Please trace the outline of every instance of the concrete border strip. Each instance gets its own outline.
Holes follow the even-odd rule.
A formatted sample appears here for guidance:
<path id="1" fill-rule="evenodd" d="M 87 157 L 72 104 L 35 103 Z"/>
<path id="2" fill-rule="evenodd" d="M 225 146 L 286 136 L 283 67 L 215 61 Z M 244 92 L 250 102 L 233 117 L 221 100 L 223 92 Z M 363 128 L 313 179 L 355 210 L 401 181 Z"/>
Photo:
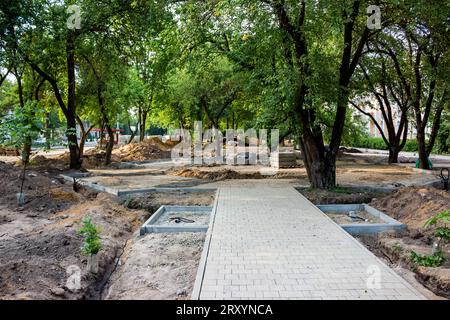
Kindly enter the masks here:
<path id="1" fill-rule="evenodd" d="M 365 210 L 367 213 L 384 221 L 386 223 L 376 223 L 370 224 L 366 223 L 354 224 L 337 224 L 346 231 L 352 234 L 365 234 L 376 233 L 384 231 L 395 230 L 401 230 L 406 228 L 406 225 L 403 224 L 380 211 L 366 204 L 329 204 L 327 205 L 316 205 L 320 210 L 325 213 L 330 211 L 339 212 L 346 212 L 354 210 L 355 211 Z"/>
<path id="2" fill-rule="evenodd" d="M 219 199 L 220 189 L 221 188 L 217 188 L 215 199 L 212 211 L 207 233 L 205 239 L 205 241 L 197 271 L 196 278 L 191 296 L 191 300 L 200 300 L 200 296 L 207 262 L 214 226 L 217 209 Z"/>
<path id="3" fill-rule="evenodd" d="M 174 212 L 184 212 L 188 211 L 194 214 L 205 215 L 209 215 L 211 218 L 212 207 L 208 206 L 169 206 L 163 205 L 141 226 L 140 231 L 140 237 L 148 233 L 164 233 L 187 232 L 207 232 L 208 226 L 199 224 L 185 225 L 157 225 L 156 223 L 159 218 L 167 211 Z"/>
<path id="4" fill-rule="evenodd" d="M 104 192 L 112 194 L 116 196 L 119 196 L 119 190 L 112 188 L 96 184 L 96 183 L 89 182 L 78 178 L 77 183 L 78 183 L 89 188 L 102 192 Z M 66 175 L 60 175 L 61 177 L 67 181 L 72 182 L 74 178 L 77 179 L 77 177 L 74 177 Z"/>
<path id="5" fill-rule="evenodd" d="M 65 180 L 69 182 L 73 182 L 73 178 L 78 179 L 77 182 L 82 185 L 100 192 L 105 192 L 117 196 L 122 196 L 130 194 L 135 194 L 153 192 L 176 191 L 201 192 L 209 192 L 216 191 L 218 188 L 206 188 L 184 187 L 179 188 L 175 187 L 171 188 L 170 187 L 154 188 L 134 189 L 126 190 L 122 190 L 104 186 L 100 184 L 95 183 L 84 180 L 75 176 L 74 177 L 67 175 L 59 175 Z"/>

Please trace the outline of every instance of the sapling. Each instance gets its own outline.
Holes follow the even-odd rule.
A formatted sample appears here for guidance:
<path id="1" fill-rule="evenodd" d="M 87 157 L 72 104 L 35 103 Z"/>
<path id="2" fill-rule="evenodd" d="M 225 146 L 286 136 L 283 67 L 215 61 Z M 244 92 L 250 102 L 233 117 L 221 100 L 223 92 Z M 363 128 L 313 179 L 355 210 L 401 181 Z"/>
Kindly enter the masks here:
<path id="1" fill-rule="evenodd" d="M 448 225 L 450 222 L 450 211 L 444 211 L 439 213 L 435 216 L 427 221 L 424 226 L 427 227 L 436 226 L 434 233 L 435 237 L 438 238 L 437 249 L 438 250 L 442 250 L 442 243 L 448 243 L 450 239 L 450 227 L 449 229 Z"/>
<path id="2" fill-rule="evenodd" d="M 411 253 L 411 260 L 414 262 L 427 267 L 437 267 L 443 265 L 447 259 L 442 249 L 442 243 L 448 243 L 450 239 L 450 228 L 447 226 L 450 222 L 450 211 L 443 211 L 427 221 L 423 227 L 428 227 L 435 226 L 434 234 L 437 239 L 438 237 L 438 242 L 433 244 L 432 254 L 430 256 L 420 255 L 413 251 Z"/>
<path id="3" fill-rule="evenodd" d="M 84 242 L 81 248 L 82 253 L 88 256 L 88 261 L 87 268 L 89 272 L 96 274 L 98 271 L 98 258 L 97 254 L 101 249 L 101 243 L 98 228 L 92 223 L 92 219 L 89 217 L 85 217 L 82 221 L 82 226 L 78 233 L 84 237 Z"/>

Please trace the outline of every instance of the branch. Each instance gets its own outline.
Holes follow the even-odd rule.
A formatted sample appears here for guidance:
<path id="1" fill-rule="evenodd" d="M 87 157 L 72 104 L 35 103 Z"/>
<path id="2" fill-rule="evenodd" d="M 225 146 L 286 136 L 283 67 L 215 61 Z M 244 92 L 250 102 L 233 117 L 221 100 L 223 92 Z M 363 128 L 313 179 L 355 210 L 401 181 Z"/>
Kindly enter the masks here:
<path id="1" fill-rule="evenodd" d="M 374 123 L 382 136 L 383 139 L 387 146 L 390 147 L 390 143 L 389 142 L 386 138 L 382 129 L 380 125 L 375 118 L 371 113 L 365 111 L 359 107 L 358 106 L 357 104 L 352 101 L 349 102 L 358 110 L 358 111 L 367 116 L 370 117 L 370 118 Z"/>

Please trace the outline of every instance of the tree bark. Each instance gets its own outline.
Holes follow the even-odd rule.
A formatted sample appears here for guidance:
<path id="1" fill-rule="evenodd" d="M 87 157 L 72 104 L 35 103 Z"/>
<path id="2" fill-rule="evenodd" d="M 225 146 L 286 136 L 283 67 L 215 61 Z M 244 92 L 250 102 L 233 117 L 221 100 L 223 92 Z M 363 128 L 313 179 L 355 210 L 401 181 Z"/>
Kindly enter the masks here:
<path id="1" fill-rule="evenodd" d="M 140 133 L 140 142 L 143 142 L 145 138 L 146 123 L 148 114 L 148 112 L 145 108 L 141 110 L 140 115 L 140 129 L 139 127 Z"/>
<path id="2" fill-rule="evenodd" d="M 443 112 L 446 101 L 447 95 L 447 91 L 445 90 L 443 94 L 440 102 L 437 108 L 434 116 L 432 128 L 428 144 L 426 150 L 427 156 L 429 157 L 434 147 L 436 139 L 440 129 L 441 125 L 442 112 Z"/>
<path id="3" fill-rule="evenodd" d="M 426 170 L 430 169 L 427 153 L 425 137 L 425 131 L 421 129 L 417 131 L 418 150 L 419 158 L 419 168 Z"/>
<path id="4" fill-rule="evenodd" d="M 22 163 L 26 165 L 28 165 L 30 159 L 31 153 L 32 141 L 31 136 L 27 135 L 24 142 L 22 152 Z M 25 111 L 24 108 L 25 106 L 24 97 L 22 81 L 22 78 L 17 69 L 18 68 L 14 68 L 14 72 L 17 82 L 18 87 L 19 105 L 23 112 Z"/>
<path id="5" fill-rule="evenodd" d="M 86 130 L 83 122 L 79 116 L 77 116 L 77 122 L 80 128 L 81 132 L 81 137 L 79 146 L 80 152 L 80 157 L 83 157 L 84 153 L 84 151 L 85 143 L 89 134 L 94 127 L 94 125 L 92 125 Z"/>
<path id="6" fill-rule="evenodd" d="M 131 128 L 131 124 L 129 120 L 128 122 L 128 126 L 131 133 L 131 135 L 127 143 L 128 144 L 132 143 L 137 133 L 139 126 L 139 122 L 136 126 L 136 129 L 133 131 Z"/>
<path id="7" fill-rule="evenodd" d="M 79 148 L 76 130 L 76 116 L 75 93 L 76 86 L 75 67 L 75 45 L 74 41 L 75 35 L 73 31 L 69 30 L 66 43 L 67 65 L 68 84 L 68 88 L 67 107 L 68 112 L 66 116 L 68 133 L 67 136 L 69 145 L 70 155 L 70 169 L 80 169 L 82 165 L 80 150 Z"/>
<path id="8" fill-rule="evenodd" d="M 50 123 L 50 113 L 47 112 L 45 115 L 45 131 L 44 133 L 46 141 L 46 147 L 49 151 L 51 149 L 51 145 L 50 140 L 51 140 Z"/>
<path id="9" fill-rule="evenodd" d="M 107 131 L 109 136 L 109 140 L 107 143 L 106 148 L 105 165 L 110 165 L 112 161 L 112 153 L 114 146 L 115 139 L 114 134 L 114 133 L 110 124 L 109 123 L 106 125 L 106 129 Z"/>

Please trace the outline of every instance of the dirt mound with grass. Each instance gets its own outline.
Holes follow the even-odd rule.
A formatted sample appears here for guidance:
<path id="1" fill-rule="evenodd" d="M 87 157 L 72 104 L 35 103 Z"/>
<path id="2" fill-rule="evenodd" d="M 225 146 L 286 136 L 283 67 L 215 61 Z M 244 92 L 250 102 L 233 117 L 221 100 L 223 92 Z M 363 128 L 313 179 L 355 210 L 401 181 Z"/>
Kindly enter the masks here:
<path id="1" fill-rule="evenodd" d="M 439 213 L 446 210 L 450 210 L 450 193 L 446 191 L 437 189 L 430 187 L 409 187 L 397 190 L 385 197 L 373 201 L 370 205 L 386 213 L 395 219 L 405 224 L 411 229 L 421 229 L 427 220 Z"/>

